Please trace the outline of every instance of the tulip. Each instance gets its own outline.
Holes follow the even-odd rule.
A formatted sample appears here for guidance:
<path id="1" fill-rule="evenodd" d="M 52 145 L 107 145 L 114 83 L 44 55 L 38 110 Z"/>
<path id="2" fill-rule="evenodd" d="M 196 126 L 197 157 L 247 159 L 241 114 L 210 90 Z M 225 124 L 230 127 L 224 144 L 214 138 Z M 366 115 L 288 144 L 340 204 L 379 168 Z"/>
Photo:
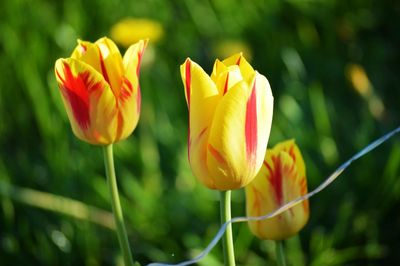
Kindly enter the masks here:
<path id="1" fill-rule="evenodd" d="M 57 59 L 55 66 L 55 74 L 71 126 L 74 133 L 78 138 L 89 143 L 99 145 L 106 145 L 117 142 L 126 138 L 132 133 L 137 124 L 140 115 L 141 97 L 138 75 L 142 56 L 148 40 L 142 40 L 129 47 L 123 57 L 112 40 L 104 37 L 93 43 L 78 40 L 78 44 L 70 57 L 65 59 Z"/>
<path id="2" fill-rule="evenodd" d="M 305 165 L 301 153 L 294 140 L 289 140 L 278 144 L 272 149 L 268 149 L 265 158 L 262 168 L 253 181 L 245 188 L 247 213 L 248 216 L 261 216 L 270 213 L 288 202 L 307 193 L 307 186 Z M 275 217 L 265 220 L 249 222 L 249 226 L 253 234 L 261 239 L 282 240 L 294 235 L 300 231 L 308 221 L 309 215 L 309 204 L 307 200 L 289 209 Z"/>
<path id="3" fill-rule="evenodd" d="M 216 60 L 211 76 L 207 75 L 205 71 L 196 63 L 188 59 L 181 66 L 181 74 L 185 90 L 185 94 L 189 112 L 188 156 L 191 168 L 195 176 L 206 186 L 211 189 L 224 190 L 238 189 L 248 184 L 255 177 L 262 165 L 269 136 L 271 126 L 273 110 L 273 96 L 267 79 L 252 68 L 240 52 L 222 61 Z"/>

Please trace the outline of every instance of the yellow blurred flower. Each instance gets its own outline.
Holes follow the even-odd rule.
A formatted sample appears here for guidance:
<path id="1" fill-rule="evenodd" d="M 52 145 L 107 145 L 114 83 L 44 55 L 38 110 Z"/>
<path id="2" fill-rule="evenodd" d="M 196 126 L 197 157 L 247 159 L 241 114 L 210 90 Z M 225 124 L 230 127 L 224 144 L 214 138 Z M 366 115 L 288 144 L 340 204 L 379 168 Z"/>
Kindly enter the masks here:
<path id="1" fill-rule="evenodd" d="M 164 31 L 162 25 L 157 21 L 145 18 L 124 18 L 112 26 L 110 34 L 112 39 L 116 42 L 124 47 L 128 47 L 132 44 L 142 39 L 150 39 L 151 43 L 155 43 L 161 39 L 164 35 Z"/>
<path id="2" fill-rule="evenodd" d="M 245 188 L 246 194 L 246 207 L 248 216 L 259 216 L 267 214 L 277 209 L 292 200 L 307 193 L 307 185 L 305 165 L 299 149 L 293 140 L 278 143 L 273 149 L 268 149 L 261 169 L 253 181 Z M 262 239 L 281 240 L 294 235 L 304 227 L 308 220 L 309 216 L 309 206 L 308 199 L 275 217 L 265 220 L 249 222 L 249 226 L 254 235 Z"/>
<path id="3" fill-rule="evenodd" d="M 357 64 L 349 64 L 346 69 L 346 74 L 348 78 L 351 82 L 353 86 L 362 96 L 366 97 L 370 96 L 371 92 L 371 84 L 366 73 L 363 68 L 363 67 Z"/>
<path id="4" fill-rule="evenodd" d="M 385 111 L 385 107 L 383 102 L 379 96 L 375 92 L 374 88 L 367 75 L 364 69 L 361 65 L 357 64 L 350 63 L 346 67 L 345 73 L 348 79 L 351 83 L 353 87 L 368 103 L 371 114 L 377 119 L 382 119 L 384 115 Z"/>
<path id="5" fill-rule="evenodd" d="M 232 40 L 224 40 L 219 42 L 215 45 L 213 51 L 214 49 L 215 56 L 218 58 L 226 58 L 231 55 L 233 54 L 242 53 L 245 58 L 250 62 L 252 61 L 252 52 L 250 47 L 244 42 L 240 40 L 234 40 L 230 39 Z"/>

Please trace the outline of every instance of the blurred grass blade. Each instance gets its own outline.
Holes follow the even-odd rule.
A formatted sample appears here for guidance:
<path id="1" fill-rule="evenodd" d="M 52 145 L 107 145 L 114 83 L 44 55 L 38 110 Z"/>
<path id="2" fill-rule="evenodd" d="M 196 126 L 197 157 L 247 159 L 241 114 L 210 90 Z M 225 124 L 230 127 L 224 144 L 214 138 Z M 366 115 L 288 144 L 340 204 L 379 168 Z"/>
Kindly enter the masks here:
<path id="1" fill-rule="evenodd" d="M 111 213 L 92 206 L 87 205 L 79 201 L 45 192 L 43 192 L 27 188 L 17 187 L 7 182 L 0 181 L 0 195 L 7 197 L 15 201 L 28 205 L 50 211 L 70 216 L 76 218 L 89 221 L 110 229 L 114 231 L 115 227 L 112 214 Z"/>

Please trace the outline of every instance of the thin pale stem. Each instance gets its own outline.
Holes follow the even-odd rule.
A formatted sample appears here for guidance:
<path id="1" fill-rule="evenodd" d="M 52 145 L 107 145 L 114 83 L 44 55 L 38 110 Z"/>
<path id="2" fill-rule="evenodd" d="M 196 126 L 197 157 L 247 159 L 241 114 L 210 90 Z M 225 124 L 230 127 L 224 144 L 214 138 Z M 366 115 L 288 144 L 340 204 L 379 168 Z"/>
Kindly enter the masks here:
<path id="1" fill-rule="evenodd" d="M 277 240 L 276 242 L 275 240 L 276 248 L 276 253 L 277 265 L 280 266 L 286 266 L 286 262 L 284 252 L 283 240 Z"/>
<path id="2" fill-rule="evenodd" d="M 224 260 L 225 266 L 235 266 L 234 247 L 233 243 L 232 230 L 232 226 L 233 225 L 229 224 L 226 229 L 225 235 L 222 239 L 223 246 Z M 221 225 L 230 220 L 231 218 L 231 191 L 229 190 L 227 191 L 220 191 L 220 207 L 221 221 Z"/>
<path id="3" fill-rule="evenodd" d="M 116 226 L 119 243 L 121 248 L 125 264 L 125 266 L 133 266 L 133 260 L 130 249 L 127 235 L 124 223 L 122 210 L 119 198 L 118 189 L 117 185 L 114 165 L 113 154 L 113 149 L 112 144 L 103 147 L 104 155 L 104 159 L 107 179 L 111 197 L 111 201 L 115 224 Z"/>

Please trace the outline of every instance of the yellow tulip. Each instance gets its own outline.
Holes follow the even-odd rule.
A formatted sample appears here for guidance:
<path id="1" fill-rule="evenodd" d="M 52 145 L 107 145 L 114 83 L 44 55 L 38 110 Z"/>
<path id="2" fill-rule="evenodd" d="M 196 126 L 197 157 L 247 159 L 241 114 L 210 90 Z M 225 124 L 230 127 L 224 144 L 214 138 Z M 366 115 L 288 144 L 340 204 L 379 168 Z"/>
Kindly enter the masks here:
<path id="1" fill-rule="evenodd" d="M 238 189 L 248 184 L 256 175 L 262 165 L 269 136 L 271 126 L 273 110 L 273 96 L 267 79 L 252 68 L 240 52 L 222 61 L 216 60 L 211 76 L 207 75 L 199 65 L 188 59 L 181 66 L 181 74 L 185 90 L 185 94 L 189 112 L 189 125 L 188 148 L 189 161 L 194 174 L 203 184 L 212 189 L 225 190 Z"/>
<path id="2" fill-rule="evenodd" d="M 132 133 L 137 124 L 140 115 L 141 97 L 138 77 L 141 59 L 148 40 L 142 40 L 128 48 L 123 58 L 113 41 L 104 37 L 93 43 L 78 40 L 78 44 L 70 57 L 65 59 L 61 58 L 56 61 L 55 68 L 56 77 L 62 97 L 73 132 L 80 139 L 89 143 L 99 145 L 107 145 L 126 138 Z"/>
<path id="3" fill-rule="evenodd" d="M 292 200 L 307 193 L 307 186 L 305 165 L 299 149 L 293 140 L 288 140 L 277 145 L 272 149 L 268 149 L 265 158 L 262 168 L 253 181 L 245 188 L 246 195 L 247 216 L 261 216 L 273 211 Z M 249 226 L 254 235 L 262 239 L 281 240 L 294 235 L 300 231 L 308 221 L 309 215 L 309 202 L 306 200 L 273 218 L 265 220 L 249 222 Z"/>

